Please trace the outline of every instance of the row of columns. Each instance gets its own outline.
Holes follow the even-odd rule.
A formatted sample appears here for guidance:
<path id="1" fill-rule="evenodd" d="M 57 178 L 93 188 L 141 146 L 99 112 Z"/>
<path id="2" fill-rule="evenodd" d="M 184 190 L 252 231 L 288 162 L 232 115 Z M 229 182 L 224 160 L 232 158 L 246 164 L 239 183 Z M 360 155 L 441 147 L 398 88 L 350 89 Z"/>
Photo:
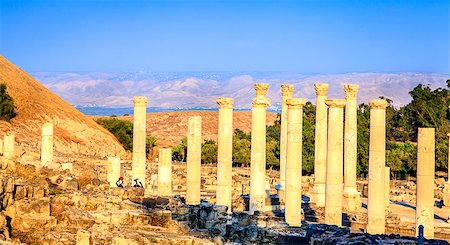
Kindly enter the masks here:
<path id="1" fill-rule="evenodd" d="M 327 100 L 328 84 L 314 84 L 317 96 L 315 146 L 315 176 L 312 200 L 316 205 L 325 207 L 325 220 L 326 224 L 342 225 L 342 210 L 352 211 L 361 206 L 360 194 L 356 187 L 356 166 L 357 128 L 356 115 L 357 105 L 356 96 L 359 85 L 344 85 L 345 100 Z M 280 199 L 285 200 L 285 216 L 287 224 L 295 226 L 300 225 L 301 217 L 302 124 L 303 108 L 307 99 L 292 98 L 293 85 L 282 85 L 282 105 L 280 147 Z M 374 234 L 382 234 L 385 230 L 385 207 L 389 205 L 389 169 L 385 167 L 385 112 L 388 103 L 380 98 L 370 102 L 369 190 L 367 232 Z M 257 211 L 264 211 L 266 197 L 265 186 L 266 156 L 266 107 L 271 104 L 267 96 L 268 84 L 255 84 L 256 97 L 252 102 L 252 131 L 251 154 L 250 213 Z M 231 211 L 232 169 L 232 126 L 233 98 L 220 98 L 216 101 L 219 106 L 218 151 L 218 175 L 217 204 L 228 206 Z M 200 204 L 201 123 L 201 117 L 193 117 L 189 119 L 188 142 L 187 204 Z M 424 181 L 434 180 L 434 173 L 419 170 L 435 162 L 430 157 L 435 151 L 429 146 L 418 148 L 418 167 L 417 224 L 424 223 L 429 228 L 433 218 L 426 218 L 430 213 L 429 197 L 423 195 L 424 191 L 420 191 L 421 186 L 426 186 Z M 158 179 L 158 191 L 160 195 L 171 195 L 171 149 L 161 149 L 159 158 Z M 419 131 L 419 143 L 424 138 Z M 135 133 L 145 132 L 145 130 L 135 130 Z M 144 156 L 144 173 L 145 171 L 145 154 Z M 433 132 L 433 144 L 434 148 L 434 130 Z M 133 153 L 133 165 L 135 158 Z"/>

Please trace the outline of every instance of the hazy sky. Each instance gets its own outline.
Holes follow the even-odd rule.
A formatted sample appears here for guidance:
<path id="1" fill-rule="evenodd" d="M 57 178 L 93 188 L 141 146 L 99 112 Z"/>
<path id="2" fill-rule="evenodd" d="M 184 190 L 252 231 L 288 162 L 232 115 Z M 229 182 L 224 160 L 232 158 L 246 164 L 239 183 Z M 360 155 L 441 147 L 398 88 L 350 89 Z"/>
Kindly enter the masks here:
<path id="1" fill-rule="evenodd" d="M 398 72 L 405 71 L 450 73 L 450 39 L 449 0 L 395 1 L 356 0 L 352 1 L 250 1 L 108 1 L 104 0 L 92 1 L 40 1 L 0 0 L 0 53 L 13 62 L 28 71 L 134 71 L 138 70 L 155 71 L 286 71 L 310 73 L 379 72 Z"/>

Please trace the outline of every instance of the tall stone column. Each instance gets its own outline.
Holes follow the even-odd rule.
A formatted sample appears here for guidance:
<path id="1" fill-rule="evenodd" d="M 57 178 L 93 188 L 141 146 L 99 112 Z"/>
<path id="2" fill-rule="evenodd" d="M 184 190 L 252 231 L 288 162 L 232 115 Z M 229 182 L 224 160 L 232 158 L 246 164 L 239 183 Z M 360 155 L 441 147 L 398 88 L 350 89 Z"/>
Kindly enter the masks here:
<path id="1" fill-rule="evenodd" d="M 301 202 L 302 188 L 301 184 L 302 174 L 302 136 L 303 114 L 303 107 L 306 103 L 306 99 L 293 98 L 287 100 L 288 109 L 287 122 L 287 145 L 286 168 L 286 175 L 285 220 L 291 226 L 301 226 L 301 221 L 302 217 L 301 212 Z"/>
<path id="2" fill-rule="evenodd" d="M 343 159 L 344 117 L 344 112 L 345 100 L 336 99 L 330 100 L 326 100 L 326 105 L 329 107 L 328 112 L 328 127 L 326 173 L 326 184 L 325 191 L 326 195 L 325 200 L 325 224 L 342 226 L 343 187 Z"/>
<path id="3" fill-rule="evenodd" d="M 187 140 L 187 149 L 188 150 L 187 157 L 187 180 L 186 203 L 189 204 L 200 204 L 200 195 L 201 173 L 201 131 L 202 121 L 200 116 L 189 117 L 188 133 Z"/>
<path id="4" fill-rule="evenodd" d="M 107 180 L 110 185 L 110 187 L 117 187 L 116 183 L 119 179 L 120 177 L 121 165 L 120 161 L 120 157 L 109 157 L 108 160 L 107 176 Z"/>
<path id="5" fill-rule="evenodd" d="M 263 211 L 265 207 L 265 201 L 266 197 L 265 188 L 266 162 L 266 106 L 270 106 L 270 102 L 266 95 L 269 85 L 264 83 L 258 83 L 254 85 L 256 92 L 256 97 L 252 101 L 252 119 L 251 142 L 251 172 L 250 197 L 249 210 L 252 215 L 256 211 Z"/>
<path id="6" fill-rule="evenodd" d="M 311 202 L 320 207 L 325 207 L 325 187 L 327 156 L 327 106 L 325 103 L 327 96 L 328 88 L 328 84 L 316 83 L 314 86 L 316 94 L 316 110 L 315 133 L 315 146 L 314 169 L 314 185 L 312 191 Z"/>
<path id="7" fill-rule="evenodd" d="M 286 143 L 288 131 L 287 128 L 287 119 L 288 109 L 287 100 L 291 98 L 294 90 L 294 85 L 288 84 L 281 85 L 282 97 L 281 121 L 280 138 L 280 175 L 279 182 L 280 188 L 278 193 L 280 201 L 284 204 L 285 196 L 285 190 L 286 168 L 286 148 L 287 143 Z"/>
<path id="8" fill-rule="evenodd" d="M 434 185 L 435 169 L 435 128 L 418 128 L 417 163 L 417 176 L 416 199 L 416 235 L 418 232 L 418 225 L 424 225 L 424 237 L 428 239 L 434 239 L 434 191 L 435 183 Z"/>
<path id="9" fill-rule="evenodd" d="M 233 139 L 233 106 L 234 102 L 233 98 L 218 98 L 216 101 L 219 107 L 218 137 L 218 151 L 217 174 L 216 204 L 223 205 L 228 207 L 228 212 L 231 213 L 232 207 L 232 161 Z"/>
<path id="10" fill-rule="evenodd" d="M 358 84 L 347 84 L 343 86 L 346 97 L 345 112 L 344 149 L 344 188 L 343 193 L 344 203 L 343 201 L 345 211 L 354 211 L 361 207 L 361 194 L 357 191 L 356 178 L 357 156 L 357 100 Z"/>
<path id="11" fill-rule="evenodd" d="M 385 167 L 385 203 L 386 209 L 389 209 L 390 205 L 390 169 L 389 167 Z"/>
<path id="12" fill-rule="evenodd" d="M 133 145 L 132 168 L 132 180 L 139 179 L 145 187 L 146 185 L 146 123 L 146 113 L 147 97 L 143 96 L 134 96 L 134 116 L 133 131 Z"/>
<path id="13" fill-rule="evenodd" d="M 163 148 L 159 150 L 158 178 L 158 194 L 161 196 L 171 196 L 172 194 L 172 152 L 171 148 Z"/>
<path id="14" fill-rule="evenodd" d="M 44 166 L 51 164 L 53 159 L 53 124 L 51 123 L 44 123 L 42 127 L 42 131 L 41 150 L 41 165 Z"/>
<path id="15" fill-rule="evenodd" d="M 369 157 L 369 170 L 368 193 L 368 215 L 367 232 L 371 234 L 385 234 L 385 177 L 385 157 L 386 113 L 387 101 L 383 99 L 375 99 L 370 102 L 370 134 Z"/>
<path id="16" fill-rule="evenodd" d="M 4 153 L 3 155 L 5 159 L 13 158 L 15 155 L 15 145 L 14 147 L 15 142 L 15 138 L 14 134 L 10 133 L 8 133 L 4 135 Z"/>

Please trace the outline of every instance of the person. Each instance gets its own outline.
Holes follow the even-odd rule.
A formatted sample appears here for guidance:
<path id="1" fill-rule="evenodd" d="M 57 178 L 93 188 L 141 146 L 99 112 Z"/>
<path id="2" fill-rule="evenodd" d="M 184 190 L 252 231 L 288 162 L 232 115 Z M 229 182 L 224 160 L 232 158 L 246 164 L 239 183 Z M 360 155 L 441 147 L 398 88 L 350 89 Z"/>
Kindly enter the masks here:
<path id="1" fill-rule="evenodd" d="M 118 181 L 116 183 L 117 187 L 123 188 L 123 178 L 124 177 L 120 176 Z"/>
<path id="2" fill-rule="evenodd" d="M 134 180 L 135 182 L 136 183 L 132 186 L 134 187 L 138 187 L 143 188 L 143 186 L 141 182 L 140 182 L 138 178 Z"/>

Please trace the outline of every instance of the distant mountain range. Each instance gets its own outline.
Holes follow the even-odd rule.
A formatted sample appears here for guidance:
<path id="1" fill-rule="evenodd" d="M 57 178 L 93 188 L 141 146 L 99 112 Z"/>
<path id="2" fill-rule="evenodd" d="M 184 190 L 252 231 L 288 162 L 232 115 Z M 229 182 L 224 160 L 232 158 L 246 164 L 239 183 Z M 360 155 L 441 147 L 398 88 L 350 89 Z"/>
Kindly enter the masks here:
<path id="1" fill-rule="evenodd" d="M 445 87 L 450 75 L 444 74 L 418 73 L 358 73 L 315 75 L 308 75 L 296 73 L 268 72 L 172 72 L 165 73 L 149 72 L 73 73 L 46 72 L 36 72 L 31 74 L 47 87 L 72 104 L 78 107 L 93 107 L 130 108 L 133 104 L 133 96 L 144 95 L 149 97 L 149 107 L 178 109 L 201 108 L 216 108 L 216 97 L 234 97 L 236 109 L 251 108 L 251 100 L 254 96 L 253 84 L 257 82 L 265 82 L 270 84 L 268 95 L 272 102 L 272 110 L 276 110 L 280 107 L 281 97 L 280 85 L 286 83 L 295 84 L 294 97 L 306 98 L 314 103 L 315 99 L 314 82 L 329 83 L 329 98 L 345 98 L 342 85 L 348 83 L 356 83 L 360 85 L 358 96 L 359 103 L 367 102 L 380 96 L 384 96 L 393 100 L 395 106 L 407 104 L 411 99 L 408 92 L 419 84 L 430 84 L 431 88 Z"/>

